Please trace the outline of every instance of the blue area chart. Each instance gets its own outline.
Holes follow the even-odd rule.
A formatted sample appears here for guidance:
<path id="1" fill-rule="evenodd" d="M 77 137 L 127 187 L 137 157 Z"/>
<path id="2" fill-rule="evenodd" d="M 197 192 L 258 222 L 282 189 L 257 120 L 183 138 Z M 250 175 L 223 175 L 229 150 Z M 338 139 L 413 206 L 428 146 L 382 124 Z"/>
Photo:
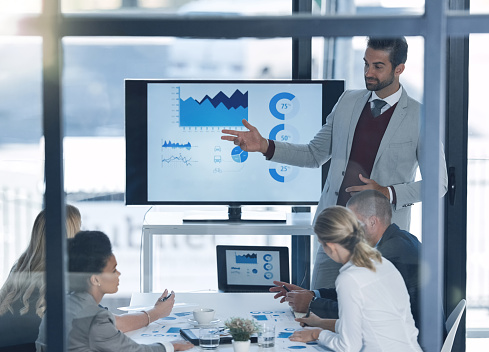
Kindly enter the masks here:
<path id="1" fill-rule="evenodd" d="M 242 119 L 248 120 L 248 92 L 243 93 L 237 90 L 229 97 L 221 91 L 212 98 L 207 95 L 200 101 L 192 97 L 185 100 L 180 98 L 180 110 L 179 127 L 219 127 L 242 126 Z"/>
<path id="2" fill-rule="evenodd" d="M 167 148 L 176 149 L 180 148 L 181 149 L 186 148 L 184 149 L 190 150 L 191 148 L 191 144 L 192 143 L 188 142 L 186 144 L 174 143 L 170 142 L 172 141 L 164 141 L 163 145 L 162 143 L 162 148 Z"/>
<path id="3" fill-rule="evenodd" d="M 287 92 L 282 92 L 275 95 L 270 101 L 269 105 L 269 109 L 272 115 L 276 118 L 281 120 L 285 120 L 294 117 L 298 112 L 300 108 L 300 104 L 298 98 L 294 94 Z"/>
<path id="4" fill-rule="evenodd" d="M 237 145 L 231 152 L 231 156 L 234 161 L 238 163 L 242 163 L 246 161 L 248 157 L 248 152 L 247 152 L 243 150 L 238 146 Z"/>
<path id="5" fill-rule="evenodd" d="M 235 256 L 235 260 L 237 264 L 257 264 L 257 256 L 256 252 L 251 254 L 240 255 L 236 254 Z"/>

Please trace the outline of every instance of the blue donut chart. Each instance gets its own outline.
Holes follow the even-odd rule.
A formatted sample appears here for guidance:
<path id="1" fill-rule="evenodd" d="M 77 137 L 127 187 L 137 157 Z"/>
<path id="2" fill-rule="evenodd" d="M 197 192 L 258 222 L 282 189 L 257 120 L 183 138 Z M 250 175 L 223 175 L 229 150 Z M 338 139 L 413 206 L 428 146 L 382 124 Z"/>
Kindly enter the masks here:
<path id="1" fill-rule="evenodd" d="M 284 183 L 285 181 L 285 177 L 279 174 L 275 168 L 271 168 L 270 167 L 269 172 L 272 178 L 278 182 Z"/>
<path id="2" fill-rule="evenodd" d="M 270 131 L 269 135 L 269 139 L 274 140 L 276 140 L 277 134 L 281 131 L 285 130 L 285 126 L 284 124 L 281 124 L 277 125 Z"/>
<path id="3" fill-rule="evenodd" d="M 296 128 L 289 124 L 284 124 L 282 123 L 275 126 L 270 130 L 269 135 L 269 139 L 277 141 L 286 142 L 298 142 L 300 139 L 299 133 Z"/>
<path id="4" fill-rule="evenodd" d="M 291 117 L 295 115 L 298 111 L 299 107 L 299 102 L 296 98 L 294 94 L 287 92 L 282 92 L 275 95 L 270 101 L 269 105 L 269 109 L 272 115 L 276 118 L 284 121 L 287 117 Z M 281 100 L 289 101 L 289 103 L 284 103 L 287 107 L 284 109 L 291 109 L 286 113 L 286 114 L 277 110 L 277 103 Z M 289 107 L 290 104 L 290 108 Z"/>
<path id="5" fill-rule="evenodd" d="M 299 168 L 297 167 L 271 162 L 269 168 L 269 173 L 272 178 L 277 182 L 284 183 L 289 182 L 293 180 L 298 176 L 299 172 Z"/>

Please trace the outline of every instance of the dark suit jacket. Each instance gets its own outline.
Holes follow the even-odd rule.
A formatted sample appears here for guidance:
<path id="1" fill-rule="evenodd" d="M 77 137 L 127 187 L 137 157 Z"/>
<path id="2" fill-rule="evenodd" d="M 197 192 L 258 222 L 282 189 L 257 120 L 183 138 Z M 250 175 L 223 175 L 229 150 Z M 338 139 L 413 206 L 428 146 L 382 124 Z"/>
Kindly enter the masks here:
<path id="1" fill-rule="evenodd" d="M 418 272 L 421 244 L 415 236 L 406 231 L 402 230 L 395 224 L 391 224 L 386 230 L 376 248 L 382 253 L 382 256 L 391 261 L 401 274 L 405 282 L 410 297 L 411 309 L 416 326 L 419 330 L 419 320 L 420 316 L 419 307 L 419 276 Z"/>
<path id="2" fill-rule="evenodd" d="M 391 224 L 386 230 L 383 235 L 377 246 L 383 257 L 391 261 L 401 274 L 406 284 L 407 289 L 410 296 L 411 309 L 416 325 L 419 330 L 418 321 L 419 317 L 418 294 L 419 289 L 418 278 L 418 266 L 421 243 L 415 236 L 406 231 L 400 230 L 397 225 Z M 330 288 L 328 289 L 319 289 L 321 297 L 313 302 L 311 302 L 311 311 L 322 318 L 327 318 L 338 319 L 338 304 L 335 289 Z"/>

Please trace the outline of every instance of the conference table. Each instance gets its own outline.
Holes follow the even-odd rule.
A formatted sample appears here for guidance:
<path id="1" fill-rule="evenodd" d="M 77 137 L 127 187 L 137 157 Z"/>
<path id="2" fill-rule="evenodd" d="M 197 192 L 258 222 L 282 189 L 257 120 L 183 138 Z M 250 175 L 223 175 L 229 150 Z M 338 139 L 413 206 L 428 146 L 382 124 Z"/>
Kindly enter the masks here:
<path id="1" fill-rule="evenodd" d="M 315 342 L 305 343 L 289 341 L 288 337 L 295 331 L 303 329 L 295 320 L 294 314 L 288 305 L 273 298 L 274 294 L 270 293 L 231 293 L 211 292 L 176 293 L 174 308 L 169 316 L 158 320 L 143 328 L 127 333 L 128 336 L 139 343 L 144 344 L 181 339 L 180 329 L 198 328 L 193 319 L 193 310 L 197 308 L 211 308 L 215 310 L 216 327 L 224 327 L 224 322 L 231 317 L 239 317 L 252 319 L 259 323 L 267 323 L 275 325 L 275 348 L 261 348 L 255 343 L 251 344 L 250 352 L 269 352 L 301 350 L 305 352 L 320 351 L 331 351 Z M 130 306 L 125 310 L 132 311 L 143 310 L 151 307 L 162 293 L 136 293 L 132 295 Z M 218 348 L 219 352 L 229 352 L 233 350 L 231 344 L 220 344 Z M 200 347 L 196 346 L 191 351 L 201 351 Z"/>

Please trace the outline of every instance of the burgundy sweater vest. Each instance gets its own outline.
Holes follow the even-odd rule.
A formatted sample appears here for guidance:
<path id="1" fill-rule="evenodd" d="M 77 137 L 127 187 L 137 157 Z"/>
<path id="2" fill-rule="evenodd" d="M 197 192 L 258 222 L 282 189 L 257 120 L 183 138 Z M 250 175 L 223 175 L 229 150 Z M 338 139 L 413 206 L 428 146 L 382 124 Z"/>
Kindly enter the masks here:
<path id="1" fill-rule="evenodd" d="M 351 197 L 345 190 L 347 187 L 361 185 L 365 184 L 359 180 L 359 174 L 361 174 L 366 178 L 370 178 L 373 166 L 380 144 L 397 103 L 379 116 L 374 119 L 370 107 L 370 102 L 367 102 L 361 114 L 355 130 L 352 146 L 349 159 L 342 184 L 338 193 L 337 205 L 345 206 L 347 202 Z"/>

